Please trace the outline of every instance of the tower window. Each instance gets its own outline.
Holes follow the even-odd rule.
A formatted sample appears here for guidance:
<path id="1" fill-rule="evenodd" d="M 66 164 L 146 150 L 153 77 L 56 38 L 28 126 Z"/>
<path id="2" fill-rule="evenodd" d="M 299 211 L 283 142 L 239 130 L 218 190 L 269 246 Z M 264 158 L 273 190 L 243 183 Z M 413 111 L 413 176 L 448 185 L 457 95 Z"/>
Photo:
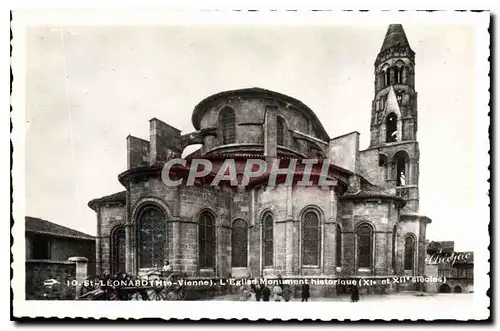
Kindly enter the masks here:
<path id="1" fill-rule="evenodd" d="M 408 170 L 409 158 L 407 153 L 403 151 L 396 153 L 395 157 L 396 169 L 396 182 L 397 186 L 403 186 L 407 185 L 408 181 L 407 177 L 408 173 Z"/>
<path id="2" fill-rule="evenodd" d="M 219 117 L 219 123 L 222 127 L 222 134 L 223 144 L 230 144 L 235 143 L 236 138 L 235 119 L 235 115 L 234 110 L 230 107 L 226 107 L 221 110 Z"/>
<path id="3" fill-rule="evenodd" d="M 385 86 L 389 86 L 390 84 L 390 69 L 387 69 L 385 72 Z"/>
<path id="4" fill-rule="evenodd" d="M 396 142 L 397 140 L 397 133 L 398 135 L 397 128 L 397 118 L 396 114 L 392 113 L 387 116 L 386 123 L 386 142 Z"/>
<path id="5" fill-rule="evenodd" d="M 397 67 L 397 83 L 400 84 L 402 83 L 402 75 L 403 67 Z"/>

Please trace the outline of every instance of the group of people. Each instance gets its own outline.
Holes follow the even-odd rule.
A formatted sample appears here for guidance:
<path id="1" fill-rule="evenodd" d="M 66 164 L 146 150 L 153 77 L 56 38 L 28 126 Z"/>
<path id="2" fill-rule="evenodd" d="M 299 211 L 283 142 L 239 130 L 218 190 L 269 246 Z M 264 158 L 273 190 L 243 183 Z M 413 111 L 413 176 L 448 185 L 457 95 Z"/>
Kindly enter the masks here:
<path id="1" fill-rule="evenodd" d="M 271 289 L 265 284 L 254 284 L 250 287 L 255 296 L 255 301 L 282 301 L 289 302 L 292 296 L 292 291 L 289 285 L 283 283 L 280 276 L 278 276 L 278 282 Z M 304 283 L 301 288 L 301 296 L 302 302 L 308 302 L 310 295 L 310 284 Z M 351 297 L 350 295 L 351 302 L 358 302 L 360 297 L 359 293 L 359 289 L 357 285 L 352 285 L 350 291 Z"/>
<path id="2" fill-rule="evenodd" d="M 255 296 L 256 301 L 275 301 L 279 302 L 282 301 L 289 302 L 292 296 L 292 291 L 289 284 L 284 284 L 279 274 L 277 283 L 272 287 L 272 289 L 267 286 L 267 284 L 252 284 L 251 289 Z M 310 296 L 309 284 L 303 284 L 301 296 L 302 296 L 302 302 L 307 302 Z"/>

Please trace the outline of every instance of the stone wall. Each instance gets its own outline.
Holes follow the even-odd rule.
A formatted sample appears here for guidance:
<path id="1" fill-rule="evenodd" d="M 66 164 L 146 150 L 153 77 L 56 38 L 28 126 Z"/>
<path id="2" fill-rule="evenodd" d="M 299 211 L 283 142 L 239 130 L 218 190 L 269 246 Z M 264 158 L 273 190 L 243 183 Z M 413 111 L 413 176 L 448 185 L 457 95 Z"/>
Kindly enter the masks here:
<path id="1" fill-rule="evenodd" d="M 76 267 L 74 263 L 64 261 L 28 260 L 26 263 L 26 273 L 25 288 L 26 300 L 71 300 L 75 299 L 75 287 L 72 285 L 66 285 L 70 282 L 75 279 Z M 55 284 L 50 288 L 44 286 L 44 282 L 50 279 L 56 279 L 59 283 Z"/>
<path id="2" fill-rule="evenodd" d="M 100 227 L 100 238 L 98 238 L 97 243 L 100 247 L 101 256 L 100 257 L 100 273 L 102 274 L 111 272 L 110 268 L 111 248 L 111 238 L 110 236 L 114 228 L 118 226 L 124 226 L 126 222 L 126 210 L 124 206 L 116 205 L 106 205 L 99 207 L 98 217 L 99 217 L 98 223 Z M 99 266 L 95 269 L 99 270 Z"/>
<path id="3" fill-rule="evenodd" d="M 227 106 L 231 107 L 235 111 L 236 125 L 236 143 L 264 144 L 264 131 L 265 115 L 267 107 L 271 106 L 276 108 L 276 115 L 284 119 L 284 147 L 295 149 L 299 148 L 299 152 L 304 153 L 308 153 L 307 146 L 303 141 L 295 145 L 289 130 L 293 130 L 316 137 L 316 133 L 313 128 L 310 118 L 297 108 L 271 99 L 264 99 L 240 97 L 216 101 L 205 113 L 200 123 L 200 129 L 211 129 L 220 127 L 219 121 L 219 111 Z M 218 137 L 208 136 L 204 138 L 204 150 L 205 152 L 223 144 L 219 131 Z"/>
<path id="4" fill-rule="evenodd" d="M 52 238 L 51 241 L 51 260 L 58 261 L 65 261 L 71 257 L 75 256 L 84 257 L 88 259 L 87 269 L 89 274 L 94 274 L 95 272 L 96 255 L 95 250 L 95 240 L 83 240 L 68 238 Z"/>
<path id="5" fill-rule="evenodd" d="M 150 160 L 149 157 L 149 152 L 150 142 L 146 140 L 128 135 L 127 140 L 127 169 L 132 169 L 137 167 L 149 165 Z"/>

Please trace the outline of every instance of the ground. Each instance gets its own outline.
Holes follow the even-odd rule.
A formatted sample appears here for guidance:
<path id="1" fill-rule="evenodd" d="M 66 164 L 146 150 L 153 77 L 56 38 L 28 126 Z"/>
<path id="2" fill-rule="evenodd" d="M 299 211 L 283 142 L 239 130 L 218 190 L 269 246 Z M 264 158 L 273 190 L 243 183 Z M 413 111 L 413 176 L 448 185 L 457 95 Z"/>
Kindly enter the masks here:
<path id="1" fill-rule="evenodd" d="M 468 301 L 472 302 L 474 293 L 443 293 L 435 294 L 425 293 L 422 297 L 413 292 L 409 292 L 407 293 L 401 293 L 386 295 L 368 295 L 360 297 L 360 301 L 367 302 L 373 302 L 388 301 L 392 303 L 402 302 L 406 305 L 416 303 L 423 303 L 427 304 L 438 303 L 445 305 L 451 302 L 458 303 L 467 303 Z M 309 301 L 314 302 L 350 302 L 350 296 L 344 295 L 342 296 L 327 298 L 310 298 Z M 215 301 L 241 301 L 239 295 L 233 294 L 235 295 L 227 295 L 214 298 Z M 301 298 L 293 298 L 289 301 L 301 301 Z M 255 301 L 253 295 L 248 301 Z"/>

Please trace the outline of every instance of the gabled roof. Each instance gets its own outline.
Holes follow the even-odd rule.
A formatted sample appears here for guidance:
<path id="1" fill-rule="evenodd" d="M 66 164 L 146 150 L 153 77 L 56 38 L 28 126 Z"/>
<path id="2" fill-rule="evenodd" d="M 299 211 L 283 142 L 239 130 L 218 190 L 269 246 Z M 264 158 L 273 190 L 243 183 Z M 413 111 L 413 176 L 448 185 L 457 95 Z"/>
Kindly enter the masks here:
<path id="1" fill-rule="evenodd" d="M 409 47 L 411 50 L 409 43 L 402 25 L 400 24 L 391 24 L 388 28 L 380 52 L 382 52 L 390 48 L 397 47 Z"/>
<path id="2" fill-rule="evenodd" d="M 390 114 L 388 113 L 394 112 L 399 118 L 401 115 L 401 113 L 399 105 L 393 86 L 391 85 L 388 92 L 387 99 L 385 106 L 385 114 Z"/>
<path id="3" fill-rule="evenodd" d="M 93 240 L 96 238 L 94 236 L 72 229 L 67 227 L 38 218 L 26 216 L 25 219 L 25 232 L 60 237 L 80 239 L 89 240 Z"/>

